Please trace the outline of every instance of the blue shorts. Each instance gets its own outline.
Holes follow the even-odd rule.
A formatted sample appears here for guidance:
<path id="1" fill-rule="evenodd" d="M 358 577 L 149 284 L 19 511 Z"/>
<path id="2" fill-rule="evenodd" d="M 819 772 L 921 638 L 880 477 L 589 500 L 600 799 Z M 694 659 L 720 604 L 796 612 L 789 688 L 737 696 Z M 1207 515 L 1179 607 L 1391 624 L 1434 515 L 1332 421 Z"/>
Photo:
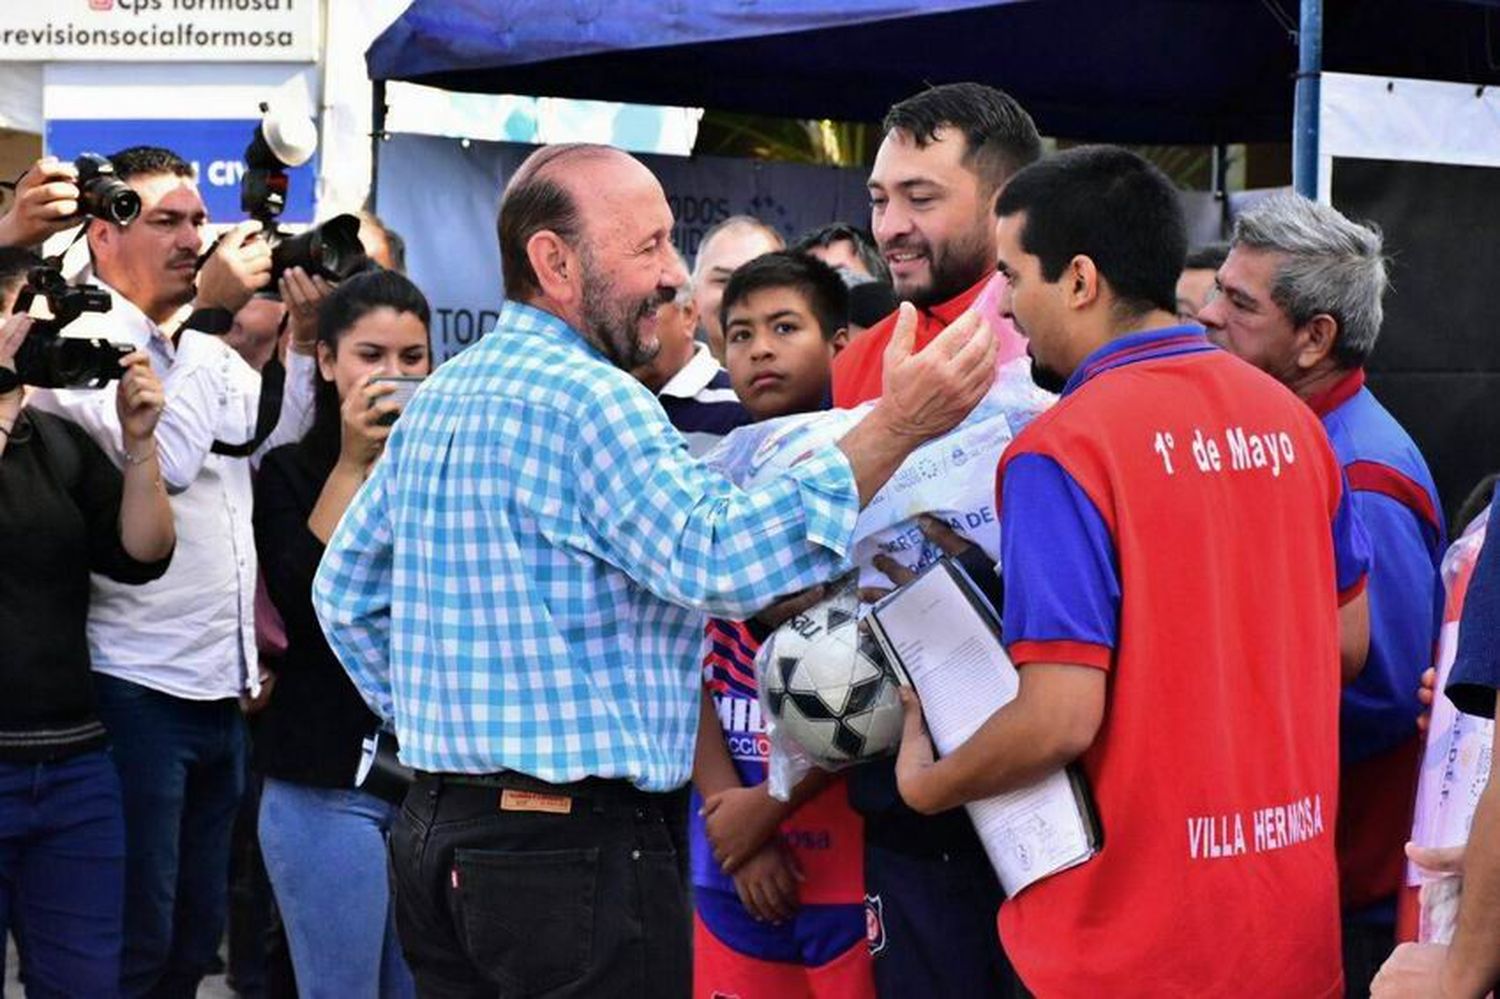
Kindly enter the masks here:
<path id="1" fill-rule="evenodd" d="M 735 996 L 744 997 L 775 996 L 779 999 L 873 999 L 875 994 L 866 939 L 865 911 L 861 905 L 804 905 L 793 919 L 778 926 L 757 922 L 746 911 L 736 894 L 699 886 L 695 888 L 694 997 Z"/>

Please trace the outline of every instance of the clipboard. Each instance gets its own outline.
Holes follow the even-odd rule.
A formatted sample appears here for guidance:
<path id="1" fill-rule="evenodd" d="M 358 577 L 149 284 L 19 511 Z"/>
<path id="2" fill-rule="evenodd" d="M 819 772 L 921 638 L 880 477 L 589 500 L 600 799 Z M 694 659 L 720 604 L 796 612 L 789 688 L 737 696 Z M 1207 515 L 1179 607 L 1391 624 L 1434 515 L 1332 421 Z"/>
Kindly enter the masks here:
<path id="1" fill-rule="evenodd" d="M 924 568 L 916 579 L 875 603 L 866 620 L 901 683 L 913 687 L 921 699 L 930 735 L 939 754 L 950 753 L 969 738 L 994 712 L 1017 696 L 1020 678 L 1003 645 L 1000 617 L 968 574 L 948 557 Z M 1086 862 L 1103 846 L 1103 831 L 1088 782 L 1080 768 L 1069 765 L 1031 785 L 965 806 L 1005 891 L 1012 896 L 1045 877 Z"/>

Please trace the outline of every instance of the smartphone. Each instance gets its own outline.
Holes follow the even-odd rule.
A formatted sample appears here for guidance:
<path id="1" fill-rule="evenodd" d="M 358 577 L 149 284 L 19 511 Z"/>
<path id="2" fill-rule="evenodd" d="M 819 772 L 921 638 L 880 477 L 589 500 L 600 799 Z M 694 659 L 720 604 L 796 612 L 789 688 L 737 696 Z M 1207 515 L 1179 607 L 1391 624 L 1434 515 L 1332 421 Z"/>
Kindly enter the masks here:
<path id="1" fill-rule="evenodd" d="M 395 392 L 379 397 L 374 401 L 394 401 L 403 411 L 426 376 L 382 376 L 371 379 L 370 385 L 390 384 L 395 386 Z M 391 426 L 399 415 L 399 411 L 386 414 L 379 419 L 380 425 Z"/>

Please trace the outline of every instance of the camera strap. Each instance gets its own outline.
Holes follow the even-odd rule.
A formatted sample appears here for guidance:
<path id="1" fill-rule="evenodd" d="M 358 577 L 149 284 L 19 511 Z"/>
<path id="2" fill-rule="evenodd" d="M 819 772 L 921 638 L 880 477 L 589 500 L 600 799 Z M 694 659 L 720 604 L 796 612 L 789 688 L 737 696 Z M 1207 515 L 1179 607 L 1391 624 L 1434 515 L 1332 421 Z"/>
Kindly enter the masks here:
<path id="1" fill-rule="evenodd" d="M 244 458 L 253 455 L 269 436 L 279 420 L 283 401 L 286 371 L 280 359 L 273 356 L 261 371 L 261 388 L 259 398 L 255 431 L 250 440 L 241 444 L 229 444 L 216 440 L 211 447 L 212 453 L 227 457 Z"/>

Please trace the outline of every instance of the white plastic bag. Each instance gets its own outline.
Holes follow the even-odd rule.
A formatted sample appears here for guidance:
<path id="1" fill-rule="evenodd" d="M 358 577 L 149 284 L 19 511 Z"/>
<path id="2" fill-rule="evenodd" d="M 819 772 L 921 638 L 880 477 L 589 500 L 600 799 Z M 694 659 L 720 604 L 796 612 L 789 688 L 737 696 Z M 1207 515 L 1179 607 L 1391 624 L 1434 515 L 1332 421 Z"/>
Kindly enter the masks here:
<path id="1" fill-rule="evenodd" d="M 788 802 L 794 789 L 813 768 L 836 771 L 854 764 L 833 764 L 817 757 L 783 726 L 770 696 L 772 685 L 767 672 L 777 668 L 777 639 L 784 629 L 795 626 L 798 615 L 773 631 L 760 648 L 755 659 L 756 686 L 765 733 L 769 747 L 767 757 L 767 787 L 773 798 Z M 858 608 L 857 577 L 852 572 L 831 587 L 831 594 L 808 612 L 815 611 L 833 600 L 850 608 Z"/>
<path id="2" fill-rule="evenodd" d="M 1420 847 L 1457 847 L 1467 843 L 1476 805 L 1490 774 L 1494 721 L 1460 713 L 1442 693 L 1457 653 L 1460 602 L 1454 599 L 1456 586 L 1466 587 L 1486 535 L 1489 509 L 1485 510 L 1451 546 L 1442 558 L 1441 573 L 1448 599 L 1437 652 L 1436 690 L 1419 777 L 1411 840 Z M 1462 885 L 1460 876 L 1430 873 L 1407 862 L 1407 885 L 1420 885 L 1419 941 L 1448 944 L 1455 930 Z"/>
<path id="3" fill-rule="evenodd" d="M 853 562 L 861 569 L 861 586 L 891 587 L 891 582 L 872 565 L 875 555 L 884 553 L 913 571 L 932 562 L 942 555 L 917 528 L 916 516 L 933 513 L 998 561 L 999 519 L 995 506 L 994 475 L 1001 455 L 1011 439 L 1056 399 L 1032 383 L 1028 358 L 1019 358 L 1001 366 L 990 390 L 959 427 L 915 450 L 860 514 L 854 532 Z M 875 404 L 868 403 L 858 407 L 785 417 L 735 429 L 704 458 L 740 486 L 751 488 L 781 474 L 824 447 L 833 445 L 864 417 Z"/>
<path id="4" fill-rule="evenodd" d="M 937 516 L 995 560 L 999 557 L 999 518 L 994 495 L 995 472 L 1005 447 L 1029 423 L 1056 400 L 1031 381 L 1029 359 L 1022 357 L 1000 366 L 994 384 L 968 417 L 951 432 L 916 449 L 860 513 L 853 535 L 852 559 L 859 571 L 858 585 L 889 588 L 893 583 L 872 564 L 877 554 L 884 554 L 915 571 L 940 558 L 942 553 L 921 534 L 916 518 L 923 513 Z M 823 448 L 833 445 L 869 413 L 874 404 L 778 418 L 734 430 L 703 458 L 741 487 L 754 488 L 780 475 Z M 768 743 L 768 788 L 774 797 L 787 801 L 793 788 L 817 763 L 805 749 L 781 732 L 762 698 Z"/>

